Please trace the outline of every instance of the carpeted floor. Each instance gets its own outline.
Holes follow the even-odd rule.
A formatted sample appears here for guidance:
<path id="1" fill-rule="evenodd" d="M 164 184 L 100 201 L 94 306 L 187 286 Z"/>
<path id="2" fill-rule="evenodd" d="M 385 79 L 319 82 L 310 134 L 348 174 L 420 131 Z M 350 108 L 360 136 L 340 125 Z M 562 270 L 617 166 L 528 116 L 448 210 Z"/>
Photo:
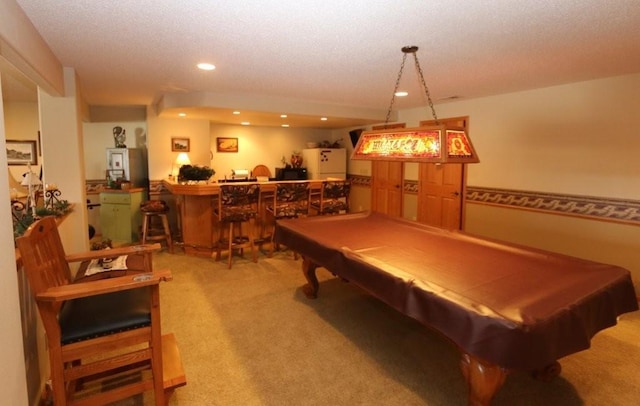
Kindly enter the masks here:
<path id="1" fill-rule="evenodd" d="M 305 281 L 300 271 L 301 261 L 295 261 L 289 252 L 279 252 L 270 259 L 260 254 L 258 265 L 238 257 L 229 271 L 225 262 L 162 252 L 154 256 L 155 269 L 172 268 L 174 280 L 161 286 L 163 331 L 176 333 L 188 382 L 186 387 L 179 388 L 171 400 L 172 405 L 466 405 L 466 388 L 458 365 L 459 357 L 456 348 L 442 337 L 367 295 L 356 287 L 335 278 L 324 270 L 319 270 L 320 294 L 317 300 L 307 300 L 299 288 Z M 622 317 L 618 325 L 595 335 L 591 349 L 562 359 L 563 374 L 551 382 L 540 382 L 521 372 L 511 373 L 495 399 L 494 405 L 639 405 L 640 399 L 640 311 Z"/>

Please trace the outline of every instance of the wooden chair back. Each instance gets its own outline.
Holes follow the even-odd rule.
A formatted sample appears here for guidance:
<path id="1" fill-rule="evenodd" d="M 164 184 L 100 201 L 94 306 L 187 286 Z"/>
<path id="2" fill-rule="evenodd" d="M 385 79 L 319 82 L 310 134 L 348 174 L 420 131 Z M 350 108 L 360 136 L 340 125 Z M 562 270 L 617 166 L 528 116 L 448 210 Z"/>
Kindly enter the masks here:
<path id="1" fill-rule="evenodd" d="M 308 214 L 309 209 L 310 183 L 306 181 L 300 182 L 281 182 L 276 184 L 276 190 L 274 196 L 273 204 L 267 209 L 277 218 L 290 218 Z"/>
<path id="2" fill-rule="evenodd" d="M 238 185 L 230 184 L 224 184 L 220 186 L 220 192 L 218 200 L 218 204 L 215 209 L 215 213 L 218 220 L 224 222 L 230 222 L 248 221 L 249 218 L 255 218 L 258 211 L 258 204 L 260 197 L 260 185 L 257 183 Z"/>
<path id="3" fill-rule="evenodd" d="M 334 214 L 345 213 L 349 211 L 350 180 L 328 180 L 323 182 L 321 192 L 320 198 L 315 200 L 311 203 L 311 208 L 321 215 L 328 214 Z"/>
<path id="4" fill-rule="evenodd" d="M 25 235 L 29 238 L 22 237 L 18 239 L 18 243 L 24 268 L 31 290 L 36 297 L 50 288 L 64 286 L 71 283 L 71 273 L 69 264 L 65 258 L 65 254 L 54 217 L 45 217 L 29 229 Z M 62 306 L 59 302 L 57 307 Z"/>
<path id="5" fill-rule="evenodd" d="M 268 167 L 264 165 L 257 165 L 257 166 L 253 168 L 252 175 L 254 178 L 260 176 L 262 176 L 271 177 L 271 173 Z"/>

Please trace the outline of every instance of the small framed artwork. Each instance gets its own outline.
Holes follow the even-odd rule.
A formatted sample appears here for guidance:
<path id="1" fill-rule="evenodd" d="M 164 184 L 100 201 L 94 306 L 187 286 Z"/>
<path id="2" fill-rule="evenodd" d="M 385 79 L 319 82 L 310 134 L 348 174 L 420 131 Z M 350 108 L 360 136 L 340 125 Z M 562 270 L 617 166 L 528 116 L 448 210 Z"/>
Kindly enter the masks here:
<path id="1" fill-rule="evenodd" d="M 238 138 L 233 138 L 219 137 L 216 138 L 217 152 L 238 152 Z"/>
<path id="2" fill-rule="evenodd" d="M 190 139 L 188 138 L 172 138 L 171 141 L 172 151 L 183 152 L 190 152 Z"/>
<path id="3" fill-rule="evenodd" d="M 29 140 L 6 140 L 6 148 L 7 160 L 9 165 L 26 165 L 30 164 L 35 165 L 37 164 L 37 142 Z"/>

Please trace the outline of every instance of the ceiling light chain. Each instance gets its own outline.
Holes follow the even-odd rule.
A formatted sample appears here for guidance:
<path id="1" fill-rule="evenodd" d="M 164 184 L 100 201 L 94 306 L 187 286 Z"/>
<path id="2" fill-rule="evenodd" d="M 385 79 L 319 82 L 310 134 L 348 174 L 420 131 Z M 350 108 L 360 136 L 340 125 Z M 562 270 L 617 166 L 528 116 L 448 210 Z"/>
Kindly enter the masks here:
<path id="1" fill-rule="evenodd" d="M 415 63 L 416 71 L 417 71 L 423 88 L 425 92 L 432 115 L 436 125 L 439 125 L 439 122 L 429 90 L 424 79 L 424 75 L 417 57 L 418 46 L 406 46 L 401 49 L 403 53 L 403 57 L 398 76 L 396 81 L 394 90 L 385 121 L 385 127 L 388 123 L 395 99 L 395 95 L 398 89 L 402 75 L 407 55 L 409 53 L 413 54 Z"/>
<path id="2" fill-rule="evenodd" d="M 388 124 L 390 117 L 392 109 L 399 86 L 403 71 L 406 59 L 407 53 L 404 53 L 401 65 L 400 68 L 395 85 L 389 107 L 387 113 L 385 121 L 385 127 L 387 123 Z M 403 47 L 403 52 L 404 52 L 404 48 Z"/>

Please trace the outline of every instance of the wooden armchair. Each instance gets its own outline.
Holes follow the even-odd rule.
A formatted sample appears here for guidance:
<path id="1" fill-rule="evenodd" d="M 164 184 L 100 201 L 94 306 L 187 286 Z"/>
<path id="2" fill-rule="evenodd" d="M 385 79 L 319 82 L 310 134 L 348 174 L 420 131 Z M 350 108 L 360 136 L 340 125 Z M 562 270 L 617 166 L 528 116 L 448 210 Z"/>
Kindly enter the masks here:
<path id="1" fill-rule="evenodd" d="M 172 280 L 170 270 L 151 271 L 151 254 L 160 245 L 116 248 L 66 256 L 61 242 L 54 217 L 46 217 L 35 222 L 17 242 L 26 274 L 41 316 L 47 337 L 54 405 L 93 405 L 110 403 L 153 389 L 155 405 L 165 405 L 175 387 L 185 385 L 186 381 L 173 335 L 162 336 L 160 328 L 159 283 Z M 81 278 L 78 282 L 72 283 L 69 262 L 117 256 L 128 254 L 127 266 L 136 267 L 116 274 Z M 124 382 L 119 385 L 106 384 L 107 380 Z"/>

